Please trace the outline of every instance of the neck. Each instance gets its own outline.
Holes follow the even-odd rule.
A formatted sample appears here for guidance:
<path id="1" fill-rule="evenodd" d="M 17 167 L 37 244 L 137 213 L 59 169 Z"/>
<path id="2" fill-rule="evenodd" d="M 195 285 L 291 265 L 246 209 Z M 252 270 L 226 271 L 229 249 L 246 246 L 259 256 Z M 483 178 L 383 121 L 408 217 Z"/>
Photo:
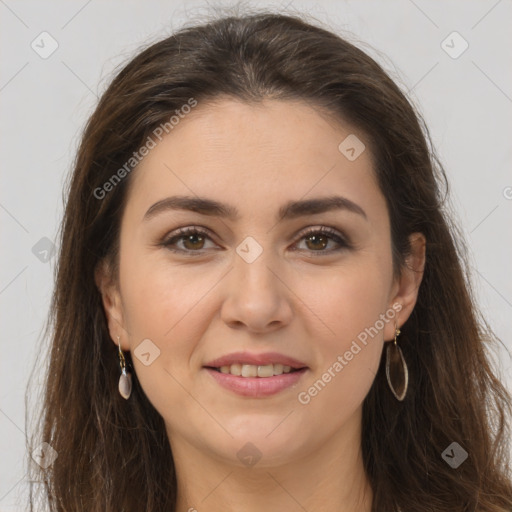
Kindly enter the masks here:
<path id="1" fill-rule="evenodd" d="M 304 456 L 295 458 L 287 464 L 277 466 L 264 463 L 264 458 L 250 468 L 209 455 L 175 436 L 171 444 L 174 456 L 178 485 L 178 495 L 176 512 L 225 512 L 242 510 L 246 512 L 281 512 L 285 510 L 289 512 L 371 512 L 372 491 L 364 470 L 360 438 L 360 424 L 354 421 L 352 425 L 345 425 L 343 432 L 337 432 L 329 439 Z"/>

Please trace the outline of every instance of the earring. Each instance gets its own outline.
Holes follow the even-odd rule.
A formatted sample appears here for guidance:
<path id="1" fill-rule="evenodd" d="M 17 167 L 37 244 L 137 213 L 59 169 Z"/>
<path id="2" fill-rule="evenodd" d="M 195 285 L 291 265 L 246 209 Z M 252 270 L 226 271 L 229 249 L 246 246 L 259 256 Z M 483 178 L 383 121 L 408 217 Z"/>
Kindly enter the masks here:
<path id="1" fill-rule="evenodd" d="M 403 401 L 406 395 L 408 386 L 408 369 L 401 349 L 397 344 L 397 337 L 401 331 L 397 327 L 395 322 L 395 334 L 394 341 L 388 343 L 386 351 L 386 373 L 387 379 L 390 389 L 398 401 Z"/>
<path id="2" fill-rule="evenodd" d="M 121 372 L 118 387 L 119 392 L 123 398 L 127 399 L 130 397 L 132 389 L 132 378 L 131 373 L 127 371 L 125 358 L 120 346 L 120 339 L 117 335 L 119 351 L 119 356 Z"/>

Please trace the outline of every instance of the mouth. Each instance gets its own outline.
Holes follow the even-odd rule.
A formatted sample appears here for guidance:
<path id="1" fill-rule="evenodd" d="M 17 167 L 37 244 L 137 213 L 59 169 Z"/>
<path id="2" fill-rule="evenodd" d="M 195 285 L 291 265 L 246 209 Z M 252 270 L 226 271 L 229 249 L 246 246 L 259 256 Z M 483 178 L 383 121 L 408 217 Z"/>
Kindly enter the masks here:
<path id="1" fill-rule="evenodd" d="M 217 385 L 233 394 L 246 398 L 264 398 L 276 395 L 288 389 L 293 389 L 303 377 L 308 370 L 308 367 L 293 368 L 279 364 L 258 365 L 240 364 L 236 363 L 229 366 L 213 367 L 203 367 Z"/>
<path id="2" fill-rule="evenodd" d="M 255 398 L 262 398 L 271 396 L 296 386 L 303 376 L 309 369 L 304 363 L 287 355 L 276 352 L 269 352 L 257 354 L 246 351 L 239 351 L 221 357 L 207 363 L 203 367 L 216 384 L 232 393 L 241 396 Z"/>

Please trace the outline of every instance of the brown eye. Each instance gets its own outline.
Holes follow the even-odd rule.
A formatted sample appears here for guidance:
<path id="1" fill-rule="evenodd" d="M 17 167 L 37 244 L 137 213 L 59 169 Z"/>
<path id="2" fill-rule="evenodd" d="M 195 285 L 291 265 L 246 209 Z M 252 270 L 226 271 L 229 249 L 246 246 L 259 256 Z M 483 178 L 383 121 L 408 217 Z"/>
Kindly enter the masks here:
<path id="1" fill-rule="evenodd" d="M 328 227 L 322 227 L 320 228 L 312 229 L 305 233 L 303 235 L 299 242 L 304 241 L 305 248 L 300 246 L 298 250 L 305 250 L 316 256 L 328 255 L 345 249 L 349 249 L 352 247 L 347 238 L 336 230 Z M 335 246 L 330 246 L 333 242 Z"/>
<path id="2" fill-rule="evenodd" d="M 328 255 L 343 250 L 353 248 L 346 237 L 334 229 L 326 227 L 312 229 L 305 233 L 299 241 L 299 244 L 304 241 L 306 247 L 298 248 L 316 256 Z M 161 245 L 174 252 L 191 255 L 202 255 L 209 247 L 206 246 L 208 241 L 213 242 L 208 232 L 198 227 L 179 228 L 174 236 L 169 237 L 166 241 L 161 242 Z M 334 247 L 329 246 L 334 242 Z"/>
<path id="3" fill-rule="evenodd" d="M 209 247 L 205 247 L 207 241 L 211 240 L 211 239 L 207 232 L 197 227 L 192 227 L 188 228 L 181 228 L 178 230 L 176 235 L 170 237 L 160 244 L 173 252 L 193 254 L 194 253 L 201 254 Z"/>
<path id="4" fill-rule="evenodd" d="M 313 234 L 305 237 L 306 243 L 309 249 L 313 250 L 324 249 L 328 246 L 329 237 L 323 234 Z"/>
<path id="5" fill-rule="evenodd" d="M 205 237 L 201 234 L 192 234 L 181 237 L 183 241 L 184 247 L 189 250 L 195 250 L 202 249 L 204 245 Z"/>

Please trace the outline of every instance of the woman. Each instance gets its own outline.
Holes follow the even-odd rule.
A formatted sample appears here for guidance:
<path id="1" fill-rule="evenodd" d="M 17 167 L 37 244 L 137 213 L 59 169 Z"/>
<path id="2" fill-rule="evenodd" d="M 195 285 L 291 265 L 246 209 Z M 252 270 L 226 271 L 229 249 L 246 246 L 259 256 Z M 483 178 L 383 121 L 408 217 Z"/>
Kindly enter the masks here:
<path id="1" fill-rule="evenodd" d="M 185 29 L 139 53 L 117 76 L 102 97 L 84 132 L 68 194 L 52 313 L 52 345 L 40 435 L 32 443 L 47 442 L 57 457 L 44 469 L 36 467 L 44 481 L 52 511 L 154 511 L 301 510 L 331 512 L 453 511 L 503 512 L 512 510 L 509 455 L 510 395 L 493 374 L 486 349 L 494 335 L 480 317 L 467 279 L 462 238 L 445 212 L 445 175 L 431 148 L 428 133 L 410 103 L 376 62 L 340 37 L 294 16 L 262 14 L 225 18 Z"/>

